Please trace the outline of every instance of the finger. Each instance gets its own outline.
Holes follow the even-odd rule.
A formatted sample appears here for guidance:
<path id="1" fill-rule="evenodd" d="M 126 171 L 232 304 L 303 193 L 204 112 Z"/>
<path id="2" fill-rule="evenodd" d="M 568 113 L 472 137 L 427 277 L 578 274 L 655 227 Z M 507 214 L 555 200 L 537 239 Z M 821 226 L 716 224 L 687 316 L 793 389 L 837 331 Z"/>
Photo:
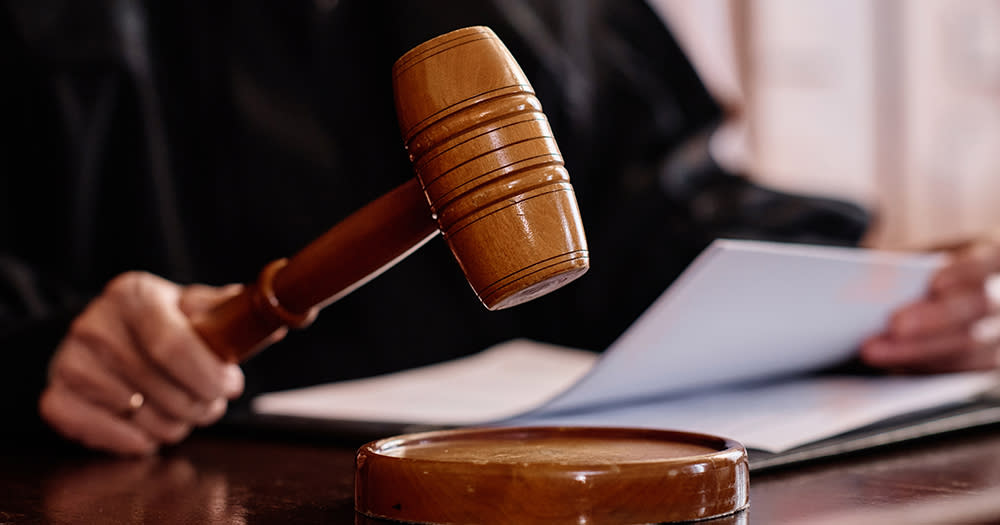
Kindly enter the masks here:
<path id="1" fill-rule="evenodd" d="M 133 288 L 129 296 L 133 303 L 122 311 L 134 340 L 149 360 L 197 399 L 204 401 L 210 401 L 223 396 L 235 386 L 230 383 L 232 375 L 227 373 L 225 364 L 212 353 L 193 330 L 187 318 L 178 307 L 180 292 L 177 286 L 163 286 L 168 282 L 151 275 L 145 275 L 128 284 Z"/>
<path id="2" fill-rule="evenodd" d="M 956 331 L 971 324 L 989 313 L 991 304 L 983 288 L 963 288 L 935 298 L 914 303 L 903 308 L 894 314 L 889 323 L 889 336 L 900 339 L 909 339 Z"/>
<path id="3" fill-rule="evenodd" d="M 155 406 L 146 405 L 141 407 L 128 419 L 136 426 L 141 429 L 154 440 L 160 443 L 174 444 L 179 442 L 189 434 L 192 428 L 192 424 L 187 422 L 174 419 L 161 413 Z"/>
<path id="4" fill-rule="evenodd" d="M 231 284 L 221 287 L 216 287 L 198 284 L 186 286 L 183 291 L 180 297 L 179 308 L 186 316 L 191 317 L 195 315 L 206 311 L 225 300 L 238 295 L 244 288 L 243 284 Z"/>
<path id="5" fill-rule="evenodd" d="M 228 404 L 227 400 L 223 398 L 219 398 L 213 402 L 203 418 L 196 423 L 200 426 L 208 426 L 218 421 L 225 414 Z"/>
<path id="6" fill-rule="evenodd" d="M 66 352 L 59 357 L 59 361 L 53 369 L 53 378 L 61 382 L 71 392 L 97 405 L 126 420 L 130 420 L 157 442 L 176 443 L 190 432 L 191 424 L 171 417 L 162 415 L 158 409 L 148 404 L 134 413 L 129 401 L 136 391 L 100 364 L 92 353 L 81 347 L 74 342 L 70 342 Z M 190 421 L 204 419 L 210 406 L 206 404 L 202 409 L 191 415 Z"/>
<path id="7" fill-rule="evenodd" d="M 39 414 L 57 431 L 66 438 L 80 442 L 88 447 L 125 455 L 148 455 L 156 451 L 157 445 L 145 432 L 115 416 L 107 410 L 87 402 L 66 388 L 58 381 L 54 381 L 43 393 L 39 402 Z"/>
<path id="8" fill-rule="evenodd" d="M 968 330 L 959 330 L 954 332 L 924 338 L 899 340 L 884 336 L 877 337 L 866 342 L 861 348 L 861 358 L 870 365 L 883 368 L 890 368 L 914 366 L 937 362 L 948 359 L 955 360 L 963 359 L 981 347 L 971 336 Z"/>
<path id="9" fill-rule="evenodd" d="M 235 364 L 227 364 L 225 367 L 225 377 L 224 381 L 225 385 L 224 397 L 231 400 L 239 397 L 243 392 L 245 385 L 245 377 L 240 367 Z"/>
<path id="10" fill-rule="evenodd" d="M 140 358 L 134 356 L 129 359 L 128 367 L 132 370 L 128 377 L 135 390 L 144 394 L 148 401 L 148 404 L 172 419 L 183 421 L 194 421 L 200 419 L 208 410 L 209 402 L 194 398 L 186 389 L 178 387 L 171 379 L 164 377 L 160 371 Z"/>
<path id="11" fill-rule="evenodd" d="M 242 383 L 237 383 L 234 379 L 238 375 L 229 371 L 234 365 L 228 365 L 215 357 L 210 351 L 186 324 L 180 324 L 181 320 L 174 318 L 169 322 L 161 324 L 140 326 L 135 335 L 149 360 L 156 367 L 166 372 L 174 382 L 178 384 L 199 401 L 206 402 L 222 396 L 233 395 L 242 390 Z"/>
<path id="12" fill-rule="evenodd" d="M 102 407 L 113 413 L 123 413 L 129 410 L 129 399 L 135 391 L 106 367 L 89 351 L 74 338 L 66 342 L 53 360 L 50 370 L 50 380 L 62 384 L 67 390 L 91 403 Z"/>
<path id="13" fill-rule="evenodd" d="M 72 355 L 78 361 L 84 361 L 78 365 L 87 370 L 98 370 L 116 374 L 128 391 L 123 397 L 120 389 L 108 391 L 106 395 L 121 396 L 116 399 L 127 399 L 134 392 L 142 393 L 147 401 L 174 419 L 185 421 L 194 421 L 203 417 L 208 408 L 209 401 L 198 400 L 151 363 L 133 346 L 128 328 L 112 309 L 109 301 L 98 304 L 81 317 L 81 322 L 75 324 L 69 340 L 74 343 L 73 348 L 90 355 Z"/>
<path id="14" fill-rule="evenodd" d="M 918 363 L 914 363 L 904 368 L 905 371 L 927 373 L 942 373 L 981 370 L 991 370 L 1000 365 L 999 355 L 996 347 L 983 347 L 974 351 L 954 356 L 950 356 L 945 358 L 933 359 Z"/>
<path id="15" fill-rule="evenodd" d="M 951 289 L 961 287 L 980 287 L 988 276 L 994 273 L 1000 272 L 1000 243 L 989 243 L 974 246 L 967 251 L 957 256 L 954 260 L 939 271 L 932 280 L 931 289 L 934 294 L 945 293 Z"/>

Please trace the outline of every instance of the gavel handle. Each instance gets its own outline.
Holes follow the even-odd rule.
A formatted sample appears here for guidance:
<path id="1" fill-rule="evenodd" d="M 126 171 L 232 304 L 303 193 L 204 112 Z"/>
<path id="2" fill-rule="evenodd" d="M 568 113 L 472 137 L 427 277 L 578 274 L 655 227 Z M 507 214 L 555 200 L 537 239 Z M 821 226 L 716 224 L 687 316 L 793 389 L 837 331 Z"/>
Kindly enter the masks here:
<path id="1" fill-rule="evenodd" d="M 316 316 L 320 309 L 346 295 L 404 258 L 438 233 L 438 226 L 431 213 L 424 193 L 417 178 L 412 178 L 344 219 L 290 258 L 273 261 L 262 270 L 257 282 L 246 286 L 240 294 L 193 318 L 191 323 L 211 349 L 226 361 L 233 362 L 243 361 L 261 349 L 269 336 L 283 327 L 299 328 L 307 326 Z"/>

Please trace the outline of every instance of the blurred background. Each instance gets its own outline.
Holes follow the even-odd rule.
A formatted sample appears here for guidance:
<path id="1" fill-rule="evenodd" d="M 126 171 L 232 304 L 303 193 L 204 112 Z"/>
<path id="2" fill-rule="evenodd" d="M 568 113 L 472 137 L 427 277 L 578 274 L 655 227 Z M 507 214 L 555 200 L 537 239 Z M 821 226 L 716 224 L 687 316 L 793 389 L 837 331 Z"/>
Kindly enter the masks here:
<path id="1" fill-rule="evenodd" d="M 649 0 L 681 41 L 706 84 L 728 111 L 729 122 L 713 139 L 713 153 L 721 163 L 781 189 L 849 198 L 877 210 L 877 223 L 865 243 L 881 248 L 918 249 L 955 244 L 995 231 L 1000 225 L 1000 0 Z"/>

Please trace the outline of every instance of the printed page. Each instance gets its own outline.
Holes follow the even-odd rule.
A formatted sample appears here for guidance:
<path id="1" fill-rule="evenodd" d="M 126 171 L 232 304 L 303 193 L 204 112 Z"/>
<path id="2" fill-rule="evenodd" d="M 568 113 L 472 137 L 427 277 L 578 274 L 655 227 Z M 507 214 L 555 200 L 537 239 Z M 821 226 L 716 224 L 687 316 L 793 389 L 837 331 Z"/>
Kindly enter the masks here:
<path id="1" fill-rule="evenodd" d="M 923 295 L 931 274 L 943 262 L 939 255 L 883 252 L 860 249 L 728 240 L 715 241 L 648 310 L 612 344 L 589 374 L 564 394 L 538 410 L 542 413 L 557 413 L 628 400 L 711 388 L 746 381 L 785 376 L 834 365 L 854 356 L 862 341 L 882 330 L 892 312 L 898 307 Z"/>
<path id="2" fill-rule="evenodd" d="M 254 398 L 252 405 L 255 413 L 321 419 L 440 425 L 468 425 L 510 417 L 535 407 L 569 387 L 591 368 L 598 358 L 596 353 L 524 340 L 514 340 L 465 358 L 382 376 L 265 394 Z"/>
<path id="3" fill-rule="evenodd" d="M 809 377 L 737 388 L 729 388 L 692 396 L 682 396 L 568 415 L 525 417 L 504 421 L 504 425 L 624 426 L 692 431 L 732 438 L 748 447 L 777 453 L 879 422 L 895 416 L 927 408 L 967 401 L 996 385 L 997 377 L 993 372 L 971 372 L 944 375 L 887 377 L 847 376 Z"/>

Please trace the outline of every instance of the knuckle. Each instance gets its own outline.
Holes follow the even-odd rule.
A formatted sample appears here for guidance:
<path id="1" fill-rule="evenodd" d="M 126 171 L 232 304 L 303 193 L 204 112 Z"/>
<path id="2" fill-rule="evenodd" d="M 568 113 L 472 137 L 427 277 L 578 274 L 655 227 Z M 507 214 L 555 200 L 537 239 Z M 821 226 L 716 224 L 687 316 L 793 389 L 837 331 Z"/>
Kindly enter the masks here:
<path id="1" fill-rule="evenodd" d="M 61 356 L 53 362 L 52 372 L 53 376 L 61 380 L 70 390 L 76 390 L 85 388 L 91 386 L 91 377 L 87 368 L 78 359 L 74 359 L 72 355 L 66 354 Z"/>
<path id="2" fill-rule="evenodd" d="M 90 331 L 90 322 L 91 310 L 88 309 L 74 319 L 70 324 L 68 330 L 68 336 L 75 338 Z"/>
<path id="3" fill-rule="evenodd" d="M 137 293 L 143 285 L 142 283 L 150 277 L 149 273 L 138 271 L 129 271 L 118 275 L 108 282 L 105 288 L 105 293 L 110 296 L 115 297 L 128 297 Z"/>
<path id="4" fill-rule="evenodd" d="M 72 321 L 69 326 L 66 339 L 70 341 L 78 341 L 84 345 L 102 347 L 112 344 L 112 340 L 105 327 L 105 323 L 100 322 L 100 313 L 94 308 L 88 308 L 86 311 Z"/>
<path id="5" fill-rule="evenodd" d="M 163 335 L 150 342 L 147 351 L 151 359 L 157 364 L 161 366 L 166 366 L 178 358 L 182 354 L 183 348 L 183 342 L 175 337 L 167 335 Z"/>
<path id="6" fill-rule="evenodd" d="M 67 340 L 75 343 L 63 346 L 53 360 L 53 372 L 73 374 L 86 373 L 89 368 L 84 362 L 83 353 L 91 353 L 92 358 L 110 370 L 121 370 L 128 361 L 127 356 L 123 355 L 132 346 L 126 342 L 120 341 L 114 333 L 108 331 L 101 325 L 89 322 L 85 319 L 79 318 L 73 322 L 67 335 Z"/>
<path id="7" fill-rule="evenodd" d="M 69 328 L 68 337 L 87 347 L 103 351 L 115 345 L 113 337 L 97 323 L 92 322 L 88 315 L 83 315 L 74 320 Z"/>
<path id="8" fill-rule="evenodd" d="M 111 300 L 122 304 L 134 306 L 143 304 L 146 298 L 155 295 L 156 291 L 162 280 L 149 272 L 141 271 L 128 271 L 115 277 L 106 285 L 104 293 Z"/>

